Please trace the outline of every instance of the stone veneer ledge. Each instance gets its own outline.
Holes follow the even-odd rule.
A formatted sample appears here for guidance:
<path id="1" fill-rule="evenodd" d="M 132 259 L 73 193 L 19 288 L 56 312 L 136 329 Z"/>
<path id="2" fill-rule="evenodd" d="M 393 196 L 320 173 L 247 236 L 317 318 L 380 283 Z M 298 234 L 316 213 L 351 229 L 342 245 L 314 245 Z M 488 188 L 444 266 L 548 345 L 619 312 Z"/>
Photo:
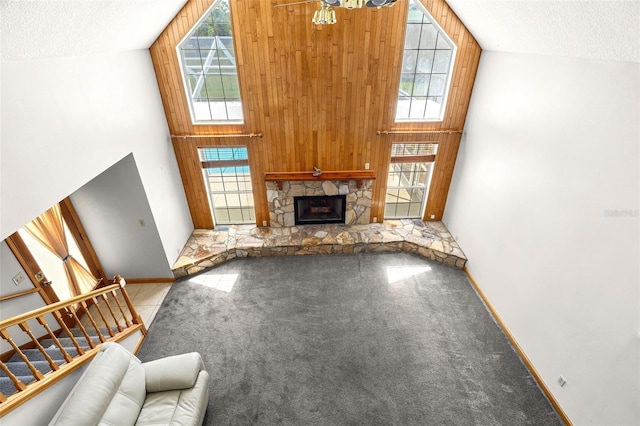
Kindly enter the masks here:
<path id="1" fill-rule="evenodd" d="M 179 258 L 172 268 L 175 278 L 180 278 L 195 274 L 238 257 L 251 257 L 324 254 L 344 254 L 348 253 L 405 251 L 452 266 L 464 268 L 467 258 L 442 222 L 425 222 L 409 219 L 403 219 L 363 225 L 309 225 L 289 227 L 258 227 L 254 225 L 238 225 L 220 226 L 213 230 L 196 228 L 187 242 Z"/>

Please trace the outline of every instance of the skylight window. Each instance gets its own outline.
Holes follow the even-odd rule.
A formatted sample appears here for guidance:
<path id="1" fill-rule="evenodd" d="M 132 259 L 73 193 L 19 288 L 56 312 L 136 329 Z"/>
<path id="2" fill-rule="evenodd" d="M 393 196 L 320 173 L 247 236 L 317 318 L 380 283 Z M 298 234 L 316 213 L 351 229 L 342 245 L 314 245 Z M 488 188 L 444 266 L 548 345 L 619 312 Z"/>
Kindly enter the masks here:
<path id="1" fill-rule="evenodd" d="M 456 46 L 418 0 L 409 0 L 409 7 L 397 108 L 396 113 L 396 121 L 439 121 L 443 119 L 456 51 Z"/>
<path id="2" fill-rule="evenodd" d="M 193 124 L 230 123 L 242 123 L 243 119 L 242 106 L 240 95 L 229 5 L 228 0 L 219 0 L 214 2 L 212 6 L 190 32 L 177 47 L 184 82 L 192 118 Z"/>

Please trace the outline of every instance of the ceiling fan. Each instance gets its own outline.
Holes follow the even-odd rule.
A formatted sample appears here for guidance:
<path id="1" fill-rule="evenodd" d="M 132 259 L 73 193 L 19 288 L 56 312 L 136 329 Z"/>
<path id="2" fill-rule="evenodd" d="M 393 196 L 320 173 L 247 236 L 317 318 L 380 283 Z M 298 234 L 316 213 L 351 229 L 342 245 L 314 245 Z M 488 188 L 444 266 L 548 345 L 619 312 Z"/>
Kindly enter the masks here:
<path id="1" fill-rule="evenodd" d="M 297 5 L 320 2 L 320 8 L 315 11 L 312 20 L 313 23 L 317 25 L 328 24 L 336 24 L 336 17 L 335 12 L 332 7 L 340 7 L 351 10 L 352 9 L 362 8 L 363 4 L 367 7 L 371 7 L 380 8 L 393 6 L 397 0 L 365 0 L 339 0 L 304 0 L 302 1 L 292 2 L 274 5 L 274 7 L 280 7 L 284 6 Z"/>

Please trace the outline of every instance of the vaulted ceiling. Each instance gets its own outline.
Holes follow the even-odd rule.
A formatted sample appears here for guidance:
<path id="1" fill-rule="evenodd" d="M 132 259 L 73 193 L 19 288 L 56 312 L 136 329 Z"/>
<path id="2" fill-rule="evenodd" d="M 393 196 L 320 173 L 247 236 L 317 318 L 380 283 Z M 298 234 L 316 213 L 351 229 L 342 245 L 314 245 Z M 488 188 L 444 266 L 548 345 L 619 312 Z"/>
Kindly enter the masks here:
<path id="1" fill-rule="evenodd" d="M 542 54 L 609 60 L 640 62 L 640 1 L 589 1 L 449 0 L 448 3 L 474 36 L 483 50 L 519 53 Z M 54 57 L 79 56 L 148 48 L 186 2 L 182 0 L 60 1 L 4 1 L 0 3 L 1 52 L 2 61 Z"/>

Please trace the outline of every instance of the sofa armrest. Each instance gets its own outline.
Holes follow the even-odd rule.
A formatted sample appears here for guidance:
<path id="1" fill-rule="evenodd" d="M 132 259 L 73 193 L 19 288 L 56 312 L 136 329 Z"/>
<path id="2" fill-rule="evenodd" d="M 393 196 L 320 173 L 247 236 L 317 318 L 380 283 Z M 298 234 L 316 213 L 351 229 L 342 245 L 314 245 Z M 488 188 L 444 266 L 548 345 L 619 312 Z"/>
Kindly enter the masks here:
<path id="1" fill-rule="evenodd" d="M 163 358 L 141 364 L 144 368 L 145 372 L 146 389 L 147 393 L 191 388 L 195 383 L 199 372 L 205 368 L 200 354 L 196 352 L 184 354 Z"/>

